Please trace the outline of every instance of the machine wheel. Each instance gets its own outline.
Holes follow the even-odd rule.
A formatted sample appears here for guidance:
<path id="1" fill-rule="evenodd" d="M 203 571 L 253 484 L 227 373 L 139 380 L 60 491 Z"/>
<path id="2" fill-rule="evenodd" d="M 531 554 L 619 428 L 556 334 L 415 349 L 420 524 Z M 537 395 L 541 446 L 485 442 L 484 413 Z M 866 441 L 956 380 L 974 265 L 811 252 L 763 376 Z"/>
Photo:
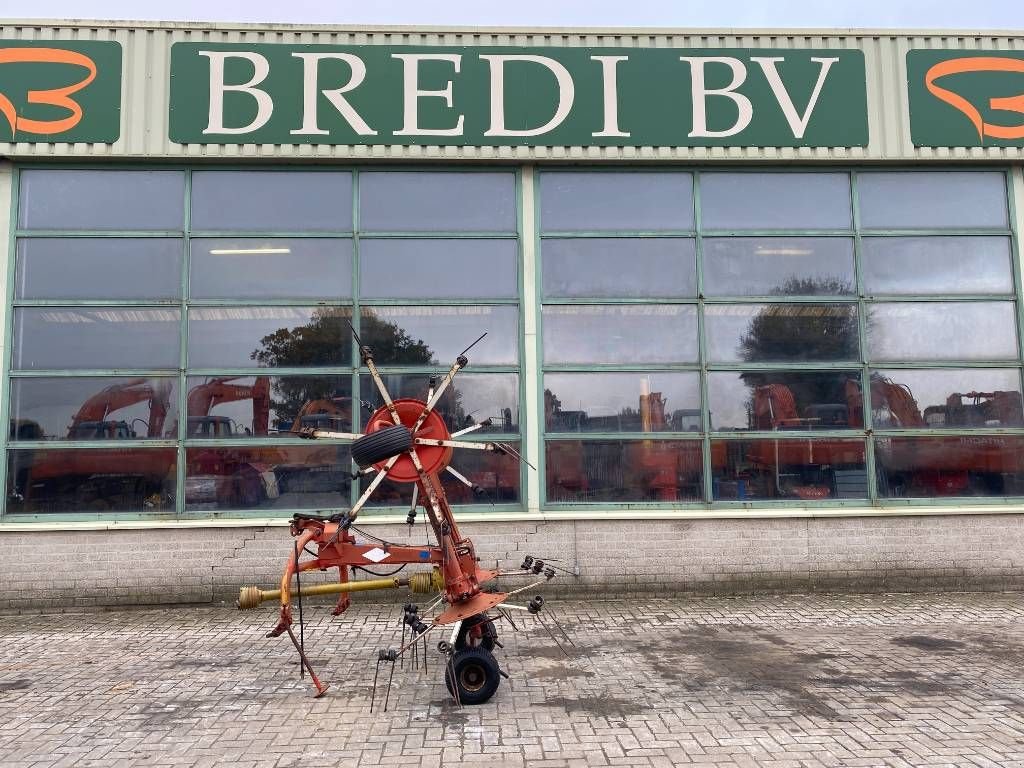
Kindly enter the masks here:
<path id="1" fill-rule="evenodd" d="M 499 685 L 501 676 L 497 662 L 489 650 L 481 647 L 472 647 L 456 651 L 445 670 L 445 682 L 450 694 L 457 699 L 460 704 L 473 705 L 485 703 L 493 696 Z"/>
<path id="2" fill-rule="evenodd" d="M 351 456 L 357 465 L 364 468 L 411 449 L 413 444 L 410 430 L 402 425 L 393 425 L 363 436 L 353 442 L 351 446 Z"/>
<path id="3" fill-rule="evenodd" d="M 455 644 L 456 649 L 480 647 L 492 652 L 497 642 L 498 634 L 494 622 L 486 614 L 481 613 L 464 620 L 456 639 Z"/>

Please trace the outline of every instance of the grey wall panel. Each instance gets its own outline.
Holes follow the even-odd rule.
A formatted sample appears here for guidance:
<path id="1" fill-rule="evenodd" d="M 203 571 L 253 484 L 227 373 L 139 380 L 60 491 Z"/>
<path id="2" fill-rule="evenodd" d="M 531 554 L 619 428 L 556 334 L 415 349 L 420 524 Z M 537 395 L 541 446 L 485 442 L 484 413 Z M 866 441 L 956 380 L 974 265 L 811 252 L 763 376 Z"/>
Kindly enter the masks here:
<path id="1" fill-rule="evenodd" d="M 122 131 L 114 144 L 37 144 L 0 142 L 0 154 L 20 159 L 106 159 L 205 160 L 248 162 L 282 159 L 296 162 L 349 161 L 617 162 L 806 162 L 813 163 L 873 161 L 905 162 L 1014 161 L 1024 158 L 1022 148 L 916 148 L 911 144 L 906 89 L 905 55 L 915 48 L 1024 50 L 1024 36 L 1001 33 L 905 32 L 858 30 L 850 33 L 822 30 L 785 31 L 685 30 L 437 29 L 399 27 L 367 29 L 229 24 L 149 23 L 137 26 L 119 22 L 80 22 L 10 21 L 0 24 L 0 38 L 117 40 L 124 51 Z M 665 147 L 462 147 L 371 145 L 362 146 L 177 144 L 168 139 L 169 48 L 172 43 L 201 41 L 270 43 L 566 46 L 677 47 L 813 48 L 860 49 L 865 54 L 870 136 L 868 147 L 839 148 Z"/>

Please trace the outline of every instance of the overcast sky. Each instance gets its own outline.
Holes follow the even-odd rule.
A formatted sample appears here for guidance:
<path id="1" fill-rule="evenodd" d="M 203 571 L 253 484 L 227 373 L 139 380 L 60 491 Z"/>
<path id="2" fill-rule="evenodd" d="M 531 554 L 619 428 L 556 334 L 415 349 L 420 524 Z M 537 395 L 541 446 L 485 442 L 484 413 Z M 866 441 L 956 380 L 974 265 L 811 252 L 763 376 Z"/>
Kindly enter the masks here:
<path id="1" fill-rule="evenodd" d="M 1019 0 L 837 0 L 682 0 L 509 0 L 377 0 L 373 2 L 334 0 L 87 0 L 0 0 L 0 18 L 36 18 L 147 19 L 348 24 L 382 24 L 527 26 L 813 27 L 1004 29 L 1024 30 L 1024 3 Z"/>

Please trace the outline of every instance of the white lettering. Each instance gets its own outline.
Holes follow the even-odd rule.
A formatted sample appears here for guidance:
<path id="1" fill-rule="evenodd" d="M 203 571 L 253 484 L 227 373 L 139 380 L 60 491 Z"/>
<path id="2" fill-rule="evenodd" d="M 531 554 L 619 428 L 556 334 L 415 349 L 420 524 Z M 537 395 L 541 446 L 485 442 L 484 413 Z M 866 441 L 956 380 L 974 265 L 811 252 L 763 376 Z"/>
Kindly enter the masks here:
<path id="1" fill-rule="evenodd" d="M 392 54 L 392 58 L 400 59 L 403 63 L 404 80 L 403 91 L 404 120 L 402 129 L 394 132 L 394 135 L 422 136 L 426 135 L 447 136 L 460 136 L 463 132 L 464 116 L 459 114 L 455 127 L 447 129 L 428 129 L 419 127 L 418 112 L 418 103 L 420 98 L 443 98 L 448 109 L 453 107 L 453 80 L 447 80 L 445 88 L 441 90 L 419 90 L 419 62 L 427 60 L 452 62 L 456 74 L 460 72 L 461 55 L 442 53 L 435 54 L 419 53 L 416 54 Z"/>
<path id="2" fill-rule="evenodd" d="M 269 121 L 273 113 L 273 102 L 268 92 L 255 87 L 267 77 L 270 68 L 267 59 L 263 56 L 254 52 L 234 51 L 198 51 L 199 55 L 208 57 L 210 62 L 209 105 L 208 126 L 204 129 L 203 134 L 245 134 L 259 129 Z M 224 127 L 224 94 L 229 91 L 247 93 L 255 99 L 257 104 L 257 114 L 248 125 L 235 128 Z M 226 85 L 224 81 L 225 71 L 225 62 L 226 58 L 238 58 L 247 60 L 252 63 L 254 71 L 252 78 L 246 83 L 238 85 Z"/>
<path id="3" fill-rule="evenodd" d="M 558 61 L 545 56 L 521 54 L 494 54 L 490 55 L 480 55 L 481 59 L 487 61 L 490 68 L 490 125 L 483 136 L 517 137 L 538 136 L 549 132 L 560 125 L 568 115 L 574 102 L 574 83 L 568 70 Z M 504 100 L 505 64 L 513 61 L 540 64 L 555 75 L 559 93 L 558 105 L 552 118 L 540 127 L 522 130 L 505 128 Z"/>
<path id="4" fill-rule="evenodd" d="M 693 117 L 693 125 L 688 137 L 719 138 L 732 136 L 744 130 L 751 122 L 753 115 L 753 107 L 750 100 L 744 95 L 735 91 L 746 79 L 746 68 L 738 59 L 730 57 L 680 57 L 681 61 L 689 62 L 691 67 L 692 88 L 691 93 Z M 728 97 L 736 104 L 739 113 L 733 127 L 715 132 L 707 128 L 706 98 L 711 95 Z M 726 87 L 717 89 L 707 89 L 705 83 L 705 66 L 710 63 L 717 63 L 727 65 L 732 70 L 732 80 Z"/>
<path id="5" fill-rule="evenodd" d="M 803 138 L 804 134 L 830 68 L 835 63 L 839 61 L 839 57 L 827 58 L 812 57 L 811 61 L 821 64 L 818 77 L 803 115 L 799 115 L 791 98 L 778 72 L 776 64 L 784 60 L 783 57 L 752 57 L 751 60 L 759 65 L 763 71 L 795 138 Z"/>
<path id="6" fill-rule="evenodd" d="M 300 58 L 303 62 L 303 116 L 302 127 L 289 132 L 293 135 L 326 135 L 330 132 L 318 127 L 318 96 L 321 92 L 355 131 L 362 136 L 377 135 L 377 131 L 371 129 L 342 94 L 352 91 L 362 83 L 366 75 L 366 64 L 358 57 L 350 53 L 329 52 L 325 53 L 292 53 L 293 57 Z M 347 83 L 339 88 L 319 90 L 319 63 L 324 59 L 334 59 L 343 61 L 350 67 L 351 75 Z"/>
<path id="7" fill-rule="evenodd" d="M 590 56 L 591 60 L 599 61 L 602 67 L 603 85 L 603 127 L 601 131 L 591 133 L 593 137 L 628 137 L 631 133 L 620 131 L 618 125 L 617 67 L 618 62 L 628 60 L 628 56 Z"/>

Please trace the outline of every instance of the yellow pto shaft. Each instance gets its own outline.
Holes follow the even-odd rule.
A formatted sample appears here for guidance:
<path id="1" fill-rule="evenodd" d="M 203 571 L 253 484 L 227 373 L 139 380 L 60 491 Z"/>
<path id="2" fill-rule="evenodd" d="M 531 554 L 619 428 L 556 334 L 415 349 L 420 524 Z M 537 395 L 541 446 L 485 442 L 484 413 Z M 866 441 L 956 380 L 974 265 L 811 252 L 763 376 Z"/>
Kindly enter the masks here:
<path id="1" fill-rule="evenodd" d="M 304 587 L 298 592 L 290 591 L 291 597 L 300 594 L 304 597 L 393 588 L 407 586 L 415 593 L 427 593 L 440 591 L 443 587 L 443 579 L 438 568 L 432 571 L 413 574 L 407 578 L 389 578 L 321 584 Z M 281 589 L 262 590 L 255 586 L 241 587 L 237 605 L 240 610 L 254 609 L 267 600 L 278 601 L 281 597 Z"/>

